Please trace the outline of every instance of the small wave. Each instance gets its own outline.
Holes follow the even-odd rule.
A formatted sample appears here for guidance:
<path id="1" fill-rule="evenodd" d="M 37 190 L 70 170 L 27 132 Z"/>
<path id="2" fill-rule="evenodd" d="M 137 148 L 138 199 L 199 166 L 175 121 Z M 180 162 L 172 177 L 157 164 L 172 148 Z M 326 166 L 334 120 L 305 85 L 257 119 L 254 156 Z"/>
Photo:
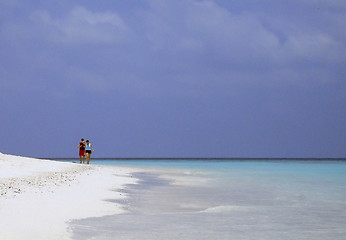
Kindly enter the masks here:
<path id="1" fill-rule="evenodd" d="M 207 213 L 221 213 L 235 211 L 245 211 L 249 210 L 248 207 L 239 206 L 229 205 L 225 205 L 221 206 L 217 206 L 205 209 L 206 210 L 204 210 L 200 212 Z"/>

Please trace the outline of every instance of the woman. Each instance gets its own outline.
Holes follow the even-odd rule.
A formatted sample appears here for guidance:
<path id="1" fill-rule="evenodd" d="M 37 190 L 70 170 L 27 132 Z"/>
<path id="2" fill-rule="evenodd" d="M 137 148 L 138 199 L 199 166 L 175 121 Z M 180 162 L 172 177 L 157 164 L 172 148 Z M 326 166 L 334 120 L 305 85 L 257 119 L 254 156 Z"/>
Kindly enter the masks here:
<path id="1" fill-rule="evenodd" d="M 87 164 L 89 164 L 90 160 L 91 153 L 94 152 L 94 151 L 91 144 L 90 143 L 88 139 L 86 142 L 86 147 L 85 147 L 87 158 Z"/>

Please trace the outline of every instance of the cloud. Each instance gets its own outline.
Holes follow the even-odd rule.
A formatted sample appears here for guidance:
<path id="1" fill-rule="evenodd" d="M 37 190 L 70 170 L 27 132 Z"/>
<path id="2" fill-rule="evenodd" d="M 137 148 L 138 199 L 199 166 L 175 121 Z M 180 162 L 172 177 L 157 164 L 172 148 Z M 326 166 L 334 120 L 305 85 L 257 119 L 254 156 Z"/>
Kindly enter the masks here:
<path id="1" fill-rule="evenodd" d="M 323 84 L 329 81 L 342 81 L 344 74 L 342 66 L 346 55 L 345 44 L 345 32 L 342 24 L 344 20 L 342 7 L 336 11 L 334 6 L 321 12 L 322 19 L 311 7 L 297 1 L 291 2 L 286 9 L 280 9 L 278 4 L 271 0 L 269 5 L 253 4 L 251 0 L 240 3 L 220 0 L 166 0 L 148 0 L 146 6 L 142 4 L 121 13 L 115 4 L 106 8 L 98 7 L 96 11 L 87 1 L 82 7 L 68 3 L 54 12 L 53 8 L 33 7 L 21 8 L 20 15 L 14 15 L 14 11 L 8 11 L 0 26 L 0 42 L 7 47 L 3 48 L 1 75 L 14 80 L 12 86 L 36 86 L 40 89 L 54 89 L 58 86 L 60 91 L 78 89 L 80 84 L 84 82 L 83 88 L 95 91 L 99 93 L 116 89 L 124 93 L 142 95 L 175 95 L 192 93 L 220 92 L 227 94 L 229 90 L 241 84 L 248 85 L 296 84 L 300 82 L 307 84 Z M 298 11 L 307 13 L 292 17 L 290 14 Z M 30 83 L 23 79 L 30 79 Z"/>
<path id="2" fill-rule="evenodd" d="M 199 79 L 209 75 L 204 73 L 214 73 L 218 81 L 246 79 L 253 75 L 253 81 L 260 79 L 263 83 L 277 81 L 278 72 L 286 73 L 290 72 L 289 76 L 296 76 L 295 80 L 287 77 L 280 80 L 284 83 L 288 78 L 294 82 L 301 81 L 312 82 L 321 82 L 317 79 L 330 75 L 329 66 L 340 64 L 344 58 L 346 51 L 344 42 L 320 22 L 317 16 L 313 14 L 308 16 L 302 15 L 300 21 L 296 21 L 288 16 L 277 18 L 277 13 L 273 13 L 268 9 L 258 7 L 254 10 L 247 5 L 247 11 L 235 11 L 230 7 L 225 7 L 222 1 L 197 1 L 191 0 L 179 1 L 166 1 L 150 0 L 150 8 L 145 14 L 146 32 L 150 46 L 157 52 L 171 57 L 170 61 L 179 62 L 179 57 L 193 68 L 193 62 L 197 62 L 200 73 Z M 310 10 L 303 4 L 295 3 L 295 7 L 304 8 L 298 11 Z M 311 68 L 319 68 L 315 72 L 325 72 L 314 76 Z M 343 29 L 337 24 L 332 25 L 339 30 Z M 313 21 L 309 17 L 317 20 L 320 27 Z M 295 8 L 288 8 L 289 13 Z"/>
<path id="3" fill-rule="evenodd" d="M 31 19 L 39 25 L 44 27 L 43 28 L 48 31 L 42 34 L 48 34 L 48 38 L 52 41 L 59 43 L 84 44 L 86 43 L 97 44 L 112 44 L 122 42 L 124 35 L 128 29 L 121 17 L 112 12 L 93 12 L 81 6 L 76 6 L 67 15 L 61 18 L 53 18 L 47 10 L 36 10 L 31 15 Z"/>

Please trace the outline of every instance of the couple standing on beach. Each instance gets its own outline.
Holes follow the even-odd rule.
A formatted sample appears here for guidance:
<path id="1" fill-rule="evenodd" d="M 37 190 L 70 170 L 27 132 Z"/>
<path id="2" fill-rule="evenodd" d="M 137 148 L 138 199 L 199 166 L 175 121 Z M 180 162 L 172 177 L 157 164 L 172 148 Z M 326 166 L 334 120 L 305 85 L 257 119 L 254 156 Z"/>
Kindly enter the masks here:
<path id="1" fill-rule="evenodd" d="M 91 144 L 90 144 L 89 140 L 84 141 L 83 137 L 81 140 L 81 141 L 78 146 L 79 150 L 79 154 L 80 162 L 81 164 L 83 159 L 83 163 L 85 163 L 85 153 L 87 157 L 87 164 L 89 164 L 90 160 L 91 153 L 94 152 L 94 151 Z"/>

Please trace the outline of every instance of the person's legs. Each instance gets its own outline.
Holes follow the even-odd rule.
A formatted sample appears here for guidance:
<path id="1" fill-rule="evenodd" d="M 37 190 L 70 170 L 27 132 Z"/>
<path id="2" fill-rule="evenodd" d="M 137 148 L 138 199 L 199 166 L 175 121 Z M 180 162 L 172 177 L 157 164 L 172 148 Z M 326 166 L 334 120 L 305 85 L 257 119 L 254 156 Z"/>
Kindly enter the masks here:
<path id="1" fill-rule="evenodd" d="M 90 157 L 91 153 L 86 153 L 87 155 L 87 163 L 88 165 L 90 161 Z"/>
<path id="2" fill-rule="evenodd" d="M 85 160 L 85 151 L 84 150 L 80 150 L 79 153 L 80 163 L 82 163 L 82 159 L 84 164 Z"/>

